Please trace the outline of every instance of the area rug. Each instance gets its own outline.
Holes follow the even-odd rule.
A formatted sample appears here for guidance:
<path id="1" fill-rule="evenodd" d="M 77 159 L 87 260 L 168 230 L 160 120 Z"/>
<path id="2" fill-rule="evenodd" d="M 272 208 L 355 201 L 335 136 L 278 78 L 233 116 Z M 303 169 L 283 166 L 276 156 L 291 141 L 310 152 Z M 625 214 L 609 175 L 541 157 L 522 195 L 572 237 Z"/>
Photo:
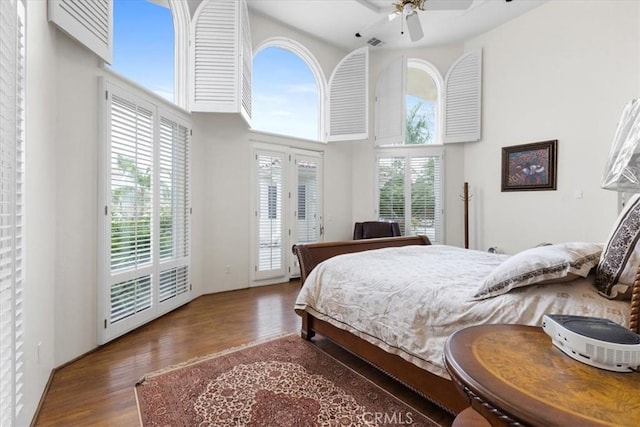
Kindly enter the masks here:
<path id="1" fill-rule="evenodd" d="M 147 375 L 135 387 L 141 424 L 145 426 L 287 426 L 423 426 L 438 427 L 436 423 L 297 335 L 289 335 L 283 337 L 203 357 Z"/>

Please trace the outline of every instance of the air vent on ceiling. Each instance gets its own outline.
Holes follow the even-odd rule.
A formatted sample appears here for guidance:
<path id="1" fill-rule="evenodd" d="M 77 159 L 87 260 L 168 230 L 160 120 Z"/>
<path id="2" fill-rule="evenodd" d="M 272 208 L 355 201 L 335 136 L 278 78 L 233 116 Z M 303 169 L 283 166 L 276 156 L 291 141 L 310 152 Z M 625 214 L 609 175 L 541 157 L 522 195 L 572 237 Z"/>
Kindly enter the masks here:
<path id="1" fill-rule="evenodd" d="M 384 43 L 380 40 L 374 37 L 372 37 L 367 41 L 367 45 L 368 44 L 372 46 L 378 46 L 383 44 Z"/>

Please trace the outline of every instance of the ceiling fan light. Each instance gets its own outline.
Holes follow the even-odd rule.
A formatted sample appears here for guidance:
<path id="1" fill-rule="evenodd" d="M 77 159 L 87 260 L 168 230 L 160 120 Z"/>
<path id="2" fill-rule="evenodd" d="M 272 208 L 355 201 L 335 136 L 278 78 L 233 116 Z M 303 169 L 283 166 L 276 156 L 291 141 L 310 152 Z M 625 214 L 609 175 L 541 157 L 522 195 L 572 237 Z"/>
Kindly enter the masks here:
<path id="1" fill-rule="evenodd" d="M 415 42 L 423 38 L 424 35 L 419 18 L 417 13 L 413 13 L 407 15 L 406 19 L 407 27 L 411 41 Z"/>

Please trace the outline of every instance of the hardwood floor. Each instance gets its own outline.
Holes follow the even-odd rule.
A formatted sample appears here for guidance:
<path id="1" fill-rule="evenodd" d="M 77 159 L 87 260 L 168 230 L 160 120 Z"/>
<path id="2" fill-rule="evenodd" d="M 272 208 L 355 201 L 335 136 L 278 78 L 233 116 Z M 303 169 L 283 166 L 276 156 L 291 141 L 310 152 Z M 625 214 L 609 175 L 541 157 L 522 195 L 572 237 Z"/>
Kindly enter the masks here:
<path id="1" fill-rule="evenodd" d="M 134 392 L 134 384 L 147 373 L 200 356 L 285 333 L 299 333 L 301 318 L 294 313 L 293 306 L 299 287 L 298 280 L 281 284 L 201 296 L 188 304 L 130 333 L 107 344 L 56 371 L 34 426 L 137 426 L 139 422 Z M 350 354 L 326 340 L 314 339 L 318 346 L 387 389 L 443 426 L 451 426 L 453 417 Z"/>

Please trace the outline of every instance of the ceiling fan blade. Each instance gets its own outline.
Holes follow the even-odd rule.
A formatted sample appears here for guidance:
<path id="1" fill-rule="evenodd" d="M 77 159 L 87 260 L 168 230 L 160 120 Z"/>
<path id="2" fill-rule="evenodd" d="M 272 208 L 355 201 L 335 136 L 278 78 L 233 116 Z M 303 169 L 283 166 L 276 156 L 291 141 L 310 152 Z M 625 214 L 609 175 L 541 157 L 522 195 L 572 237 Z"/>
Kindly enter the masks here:
<path id="1" fill-rule="evenodd" d="M 469 8 L 473 2 L 473 0 L 429 0 L 424 3 L 424 10 L 464 10 Z"/>
<path id="2" fill-rule="evenodd" d="M 409 33 L 410 40 L 413 42 L 417 41 L 423 38 L 424 34 L 422 28 L 417 12 L 414 12 L 407 15 L 406 19 L 407 29 Z"/>
<path id="3" fill-rule="evenodd" d="M 402 14 L 398 13 L 400 12 L 395 12 L 390 14 L 370 25 L 361 31 L 355 34 L 357 38 L 358 37 L 367 37 L 372 34 L 374 30 L 392 21 Z"/>

